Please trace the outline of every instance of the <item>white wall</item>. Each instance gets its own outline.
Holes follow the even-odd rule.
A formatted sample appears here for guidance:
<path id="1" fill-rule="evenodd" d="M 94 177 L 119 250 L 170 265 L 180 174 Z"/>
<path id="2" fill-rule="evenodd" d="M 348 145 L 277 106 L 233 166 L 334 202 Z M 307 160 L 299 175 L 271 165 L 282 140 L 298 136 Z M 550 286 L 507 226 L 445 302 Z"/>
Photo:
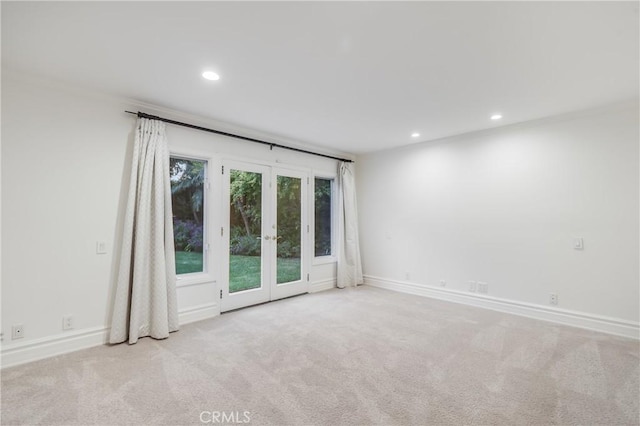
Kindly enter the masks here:
<path id="1" fill-rule="evenodd" d="M 158 108 L 108 97 L 4 72 L 2 78 L 2 328 L 4 335 L 2 350 L 4 363 L 15 363 L 33 352 L 31 346 L 58 345 L 36 353 L 45 356 L 53 351 L 73 349 L 83 345 L 70 343 L 68 338 L 77 337 L 85 342 L 100 343 L 109 325 L 119 249 L 119 234 L 128 187 L 130 158 L 135 117 L 124 113 L 125 109 L 149 112 L 206 126 L 212 123 Z M 336 174 L 336 161 L 276 149 L 189 129 L 168 125 L 167 130 L 171 149 L 211 158 L 214 164 L 229 156 L 246 158 L 272 163 L 292 164 L 308 168 L 313 173 Z M 210 315 L 218 311 L 217 285 L 215 281 L 178 288 L 179 309 L 184 319 L 191 320 Z M 335 263 L 328 263 L 311 267 L 311 281 L 323 287 L 335 280 Z M 218 174 L 212 177 L 211 209 L 212 213 L 211 229 L 220 229 L 219 216 L 221 205 Z M 24 324 L 25 338 L 11 340 L 12 324 Z M 74 315 L 75 330 L 62 332 L 62 316 Z M 107 241 L 108 255 L 96 255 L 95 244 L 99 240 Z M 219 239 L 212 239 L 214 254 L 219 252 Z M 239 129 L 226 128 L 256 137 L 260 135 Z M 220 274 L 213 268 L 214 280 Z"/>
<path id="2" fill-rule="evenodd" d="M 638 107 L 633 105 L 522 125 L 362 156 L 357 161 L 362 248 L 365 275 L 399 281 L 410 281 L 429 288 L 445 278 L 448 288 L 465 291 L 468 279 L 489 282 L 489 295 L 547 306 L 549 292 L 558 293 L 561 308 L 638 322 L 638 232 Z M 122 111 L 136 109 L 198 123 L 198 119 L 158 108 L 4 73 L 2 77 L 2 299 L 3 363 L 80 347 L 92 335 L 98 343 L 108 328 L 119 242 L 118 236 L 129 173 L 127 167 L 135 118 Z M 335 172 L 335 162 L 176 127 L 167 126 L 172 149 L 211 157 L 214 162 L 229 156 L 301 165 L 323 175 Z M 210 315 L 217 305 L 215 282 L 178 288 L 179 307 L 185 319 Z M 334 263 L 311 267 L 311 282 L 326 283 L 335 279 Z M 24 324 L 25 338 L 11 341 L 11 325 Z M 75 330 L 62 332 L 62 316 L 74 314 Z M 96 240 L 107 240 L 108 255 L 95 255 Z M 572 237 L 584 237 L 585 251 L 572 250 Z"/>
<path id="3" fill-rule="evenodd" d="M 440 286 L 440 280 L 446 280 L 446 289 L 468 292 L 468 280 L 488 282 L 489 296 L 548 307 L 550 293 L 558 293 L 558 308 L 635 322 L 639 320 L 639 140 L 637 102 L 608 108 L 451 138 L 358 157 L 358 192 L 364 274 L 397 283 L 406 282 L 424 286 Z M 573 237 L 584 237 L 584 251 L 573 250 Z"/>

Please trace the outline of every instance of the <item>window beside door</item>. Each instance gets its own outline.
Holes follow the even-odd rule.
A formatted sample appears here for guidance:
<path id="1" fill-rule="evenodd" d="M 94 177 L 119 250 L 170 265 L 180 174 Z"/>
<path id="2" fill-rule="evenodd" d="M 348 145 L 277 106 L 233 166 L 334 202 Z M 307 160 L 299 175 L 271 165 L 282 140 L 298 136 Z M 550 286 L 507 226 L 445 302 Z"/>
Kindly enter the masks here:
<path id="1" fill-rule="evenodd" d="M 315 257 L 328 257 L 333 255 L 333 205 L 334 179 L 326 178 L 316 177 L 314 181 L 314 199 L 315 221 L 315 239 L 314 243 Z"/>
<path id="2" fill-rule="evenodd" d="M 205 240 L 205 190 L 207 161 L 171 156 L 170 161 L 170 176 L 172 199 L 176 275 L 202 273 L 206 271 Z"/>

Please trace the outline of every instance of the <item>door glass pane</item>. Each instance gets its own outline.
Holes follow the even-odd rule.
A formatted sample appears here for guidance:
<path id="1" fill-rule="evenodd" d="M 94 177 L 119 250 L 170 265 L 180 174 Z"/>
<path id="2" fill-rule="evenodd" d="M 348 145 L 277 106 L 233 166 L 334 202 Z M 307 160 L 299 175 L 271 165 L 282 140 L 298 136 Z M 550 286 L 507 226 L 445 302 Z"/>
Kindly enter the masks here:
<path id="1" fill-rule="evenodd" d="M 170 157 L 170 178 L 172 198 L 173 226 L 175 253 L 175 265 L 177 275 L 204 272 L 204 258 L 203 251 L 205 214 L 204 216 L 205 197 L 204 184 L 207 161 Z"/>
<path id="2" fill-rule="evenodd" d="M 261 255 L 262 213 L 262 174 L 237 170 L 230 170 L 230 235 L 229 292 L 232 293 L 261 287 L 262 266 Z"/>
<path id="3" fill-rule="evenodd" d="M 301 191 L 302 187 L 300 178 L 281 176 L 277 176 L 277 284 L 301 280 L 301 224 L 302 214 Z"/>

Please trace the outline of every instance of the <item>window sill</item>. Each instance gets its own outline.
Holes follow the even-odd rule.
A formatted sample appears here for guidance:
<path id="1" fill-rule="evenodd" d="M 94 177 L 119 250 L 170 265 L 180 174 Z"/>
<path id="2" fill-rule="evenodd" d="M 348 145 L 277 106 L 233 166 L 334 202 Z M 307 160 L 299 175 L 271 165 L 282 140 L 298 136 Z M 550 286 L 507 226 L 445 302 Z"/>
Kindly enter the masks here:
<path id="1" fill-rule="evenodd" d="M 176 286 L 177 288 L 189 286 L 196 285 L 211 283 L 215 283 L 216 281 L 212 275 L 205 273 L 192 273 L 190 274 L 181 274 L 176 276 Z"/>
<path id="2" fill-rule="evenodd" d="M 337 263 L 337 258 L 338 257 L 330 255 L 332 256 L 326 256 L 314 257 L 312 264 L 313 266 L 320 265 L 335 263 Z"/>

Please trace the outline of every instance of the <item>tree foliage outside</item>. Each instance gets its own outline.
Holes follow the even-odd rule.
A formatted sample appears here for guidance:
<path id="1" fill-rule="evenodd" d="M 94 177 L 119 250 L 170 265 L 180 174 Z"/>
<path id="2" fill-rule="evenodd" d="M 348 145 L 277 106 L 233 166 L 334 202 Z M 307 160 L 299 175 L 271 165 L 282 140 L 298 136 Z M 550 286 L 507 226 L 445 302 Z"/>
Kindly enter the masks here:
<path id="1" fill-rule="evenodd" d="M 237 170 L 230 170 L 230 221 L 231 227 L 230 240 L 230 254 L 237 255 L 256 256 L 260 255 L 262 231 L 262 174 Z M 301 253 L 301 179 L 282 176 L 277 176 L 277 222 L 278 256 L 283 258 L 300 257 Z"/>
<path id="2" fill-rule="evenodd" d="M 262 216 L 262 177 L 260 173 L 240 171 L 231 169 L 230 174 L 230 253 L 234 255 L 259 256 L 261 252 Z"/>
<path id="3" fill-rule="evenodd" d="M 277 176 L 277 229 L 278 235 L 277 258 L 299 258 L 301 255 L 301 231 L 302 219 L 301 215 L 302 211 L 301 200 L 301 178 L 282 176 Z"/>
<path id="4" fill-rule="evenodd" d="M 191 160 L 176 158 L 170 158 L 170 174 L 172 197 L 173 216 L 185 220 L 192 220 L 196 223 L 201 225 L 203 221 L 204 186 L 206 161 Z"/>
<path id="5" fill-rule="evenodd" d="M 204 189 L 206 161 L 184 159 L 172 157 L 170 161 L 170 180 L 171 184 L 174 236 L 174 241 L 176 253 L 176 274 L 203 272 L 203 257 Z M 193 253 L 188 256 L 182 253 Z"/>
<path id="6" fill-rule="evenodd" d="M 332 199 L 332 179 L 316 178 L 314 187 L 315 219 L 315 256 L 327 256 L 332 254 L 332 243 L 331 239 L 332 235 L 331 221 Z"/>
<path id="7" fill-rule="evenodd" d="M 177 274 L 203 271 L 204 190 L 206 161 L 186 159 L 171 157 L 170 162 L 170 173 L 176 258 L 176 270 Z M 237 170 L 230 170 L 230 252 L 231 258 L 230 281 L 235 282 L 234 287 L 242 287 L 241 281 L 251 282 L 256 278 L 248 279 L 246 274 L 255 275 L 254 268 L 242 269 L 248 264 L 246 257 L 254 257 L 259 265 L 261 252 L 262 231 L 262 174 Z M 277 180 L 277 232 L 278 282 L 289 282 L 300 278 L 301 237 L 302 233 L 301 203 L 302 179 L 278 175 Z M 287 264 L 281 259 L 292 259 Z M 255 266 L 255 262 L 249 263 Z"/>

